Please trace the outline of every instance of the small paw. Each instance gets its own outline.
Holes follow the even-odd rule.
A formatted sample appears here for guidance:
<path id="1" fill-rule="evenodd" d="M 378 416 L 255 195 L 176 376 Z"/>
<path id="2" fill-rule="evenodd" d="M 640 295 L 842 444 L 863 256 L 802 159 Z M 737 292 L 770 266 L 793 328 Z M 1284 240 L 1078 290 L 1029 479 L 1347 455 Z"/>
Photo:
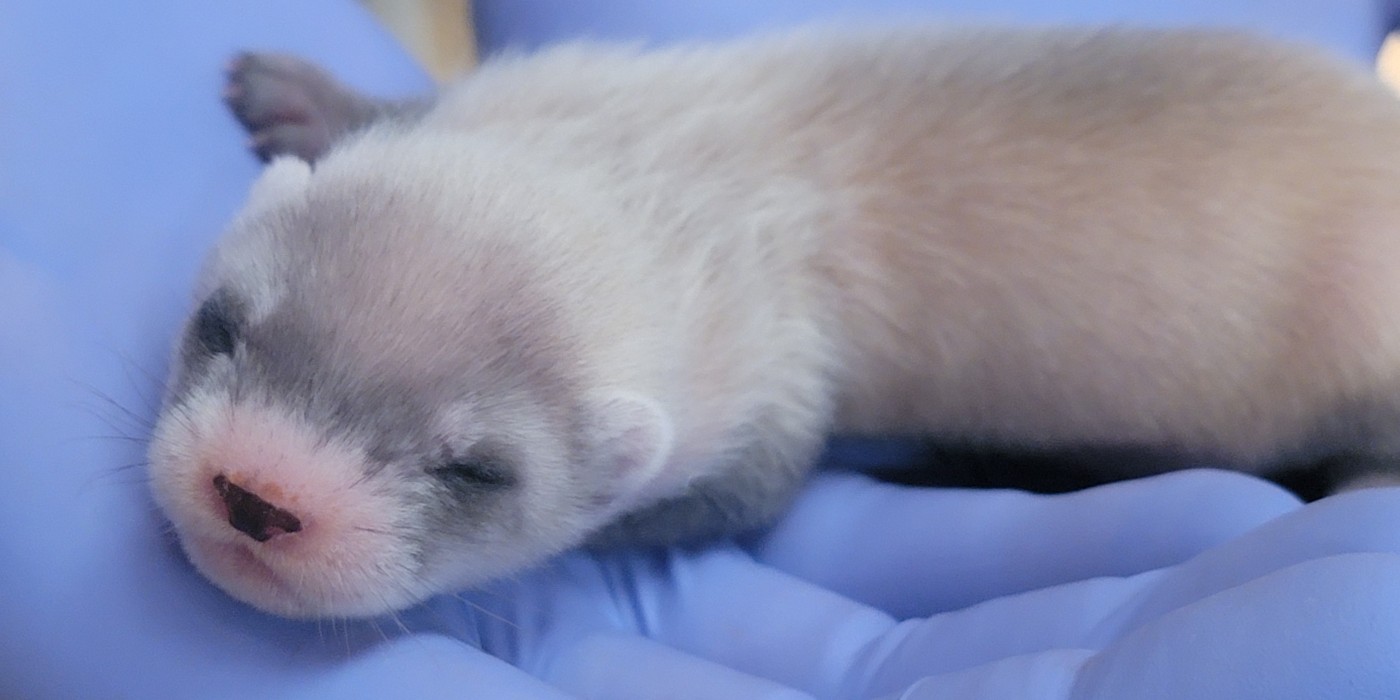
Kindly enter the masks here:
<path id="1" fill-rule="evenodd" d="M 229 63 L 223 100 L 250 135 L 249 147 L 264 161 L 283 154 L 291 154 L 311 162 L 322 156 L 335 138 L 348 128 L 352 115 L 342 113 L 351 108 L 355 97 L 317 66 L 291 56 L 267 53 L 241 53 Z"/>

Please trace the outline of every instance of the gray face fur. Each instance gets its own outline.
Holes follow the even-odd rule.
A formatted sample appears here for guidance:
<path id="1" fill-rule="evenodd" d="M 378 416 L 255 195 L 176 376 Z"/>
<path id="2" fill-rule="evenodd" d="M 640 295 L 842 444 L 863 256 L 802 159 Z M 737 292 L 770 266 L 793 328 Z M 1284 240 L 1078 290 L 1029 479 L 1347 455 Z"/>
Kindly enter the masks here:
<path id="1" fill-rule="evenodd" d="M 426 531 L 438 533 L 437 540 L 468 541 L 488 524 L 498 528 L 519 529 L 517 498 L 526 458 L 543 459 L 546 455 L 530 454 L 518 441 L 532 440 L 533 450 L 576 459 L 579 449 L 569 442 L 576 433 L 570 387 L 543 358 L 533 357 L 529 340 L 486 333 L 462 339 L 429 337 L 416 344 L 423 349 L 471 346 L 470 352 L 418 352 L 394 366 L 380 366 L 343 350 L 358 340 L 317 312 L 336 302 L 319 296 L 336 288 L 312 289 L 294 282 L 271 312 L 256 321 L 249 319 L 238 293 L 221 287 L 203 302 L 193 318 L 182 346 L 182 370 L 177 374 L 172 402 L 178 405 L 189 393 L 226 392 L 232 405 L 278 403 L 321 431 L 323 439 L 344 439 L 365 446 L 364 477 L 385 476 L 425 482 L 412 506 L 421 512 Z M 410 336 L 413 322 L 397 328 L 386 318 L 379 321 L 385 333 Z M 491 434 L 490 425 L 512 425 L 512 433 Z M 539 428 L 530 435 L 514 434 L 522 424 Z M 538 441 L 559 442 L 543 450 Z M 437 325 L 430 337 L 447 330 Z"/>
<path id="2" fill-rule="evenodd" d="M 433 185 L 411 177 L 358 177 L 330 166 L 313 176 L 300 162 L 278 162 L 255 188 L 247 209 L 210 259 L 199 304 L 182 338 L 167 403 L 151 449 L 154 489 L 197 567 L 235 596 L 271 612 L 297 616 L 373 614 L 405 605 L 428 595 L 496 577 L 576 543 L 616 513 L 630 488 L 628 477 L 662 460 L 664 437 L 646 404 L 582 390 L 578 345 L 548 287 L 537 283 L 539 266 L 511 222 L 443 213 Z M 210 494 L 213 477 L 222 477 L 308 524 L 302 531 L 258 542 L 233 529 L 228 509 Z"/>

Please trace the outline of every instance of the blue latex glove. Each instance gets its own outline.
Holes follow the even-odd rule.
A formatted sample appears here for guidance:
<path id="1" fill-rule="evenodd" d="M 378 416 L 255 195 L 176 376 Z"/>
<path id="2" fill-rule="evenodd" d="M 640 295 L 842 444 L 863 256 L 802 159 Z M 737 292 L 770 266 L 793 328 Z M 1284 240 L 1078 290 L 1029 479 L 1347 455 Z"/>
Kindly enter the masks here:
<path id="1" fill-rule="evenodd" d="M 469 598 L 481 610 L 459 629 L 464 638 L 579 696 L 607 698 L 838 697 L 972 698 L 1162 698 L 1247 699 L 1394 697 L 1400 690 L 1400 607 L 1392 602 L 1400 574 L 1400 490 L 1359 493 L 1301 509 L 1292 498 L 1263 482 L 1222 472 L 1194 471 L 1052 497 L 1003 492 L 924 491 L 879 484 L 857 475 L 825 475 L 812 486 L 785 521 L 750 548 L 716 547 L 694 554 L 567 556 L 544 571 Z M 1281 514 L 1285 515 L 1176 566 L 1142 572 Z M 437 606 L 438 619 L 457 619 L 463 606 L 454 600 Z M 931 611 L 977 602 L 970 607 L 919 618 Z"/>
<path id="2" fill-rule="evenodd" d="M 335 2 L 94 3 L 78 11 L 32 0 L 0 5 L 0 557 L 0 698 L 368 697 L 803 697 L 897 695 L 949 698 L 1289 698 L 1393 696 L 1400 692 L 1395 663 L 1400 626 L 1389 600 L 1400 579 L 1400 494 L 1360 493 L 1303 509 L 1271 485 L 1235 475 L 1195 471 L 1052 498 L 1002 492 L 925 491 L 881 485 L 848 473 L 822 475 L 783 522 L 760 539 L 692 552 L 635 552 L 596 557 L 575 553 L 469 596 L 438 598 L 392 621 L 303 623 L 269 618 L 234 602 L 199 577 L 183 559 L 146 493 L 141 463 L 167 354 L 199 257 L 236 207 L 257 168 L 216 98 L 221 63 L 237 47 L 285 48 L 314 58 L 361 87 L 387 94 L 417 93 L 427 83 L 353 5 Z"/>
<path id="3" fill-rule="evenodd" d="M 1400 0 L 1130 0 L 763 0 L 666 0 L 473 0 L 480 46 L 487 53 L 509 48 L 532 48 L 578 37 L 631 41 L 666 41 L 734 36 L 810 22 L 868 23 L 873 19 L 894 22 L 935 19 L 953 21 L 1011 21 L 1025 23 L 1129 23 L 1161 26 L 1208 25 L 1244 28 L 1319 44 L 1369 64 L 1392 22 L 1400 21 Z"/>

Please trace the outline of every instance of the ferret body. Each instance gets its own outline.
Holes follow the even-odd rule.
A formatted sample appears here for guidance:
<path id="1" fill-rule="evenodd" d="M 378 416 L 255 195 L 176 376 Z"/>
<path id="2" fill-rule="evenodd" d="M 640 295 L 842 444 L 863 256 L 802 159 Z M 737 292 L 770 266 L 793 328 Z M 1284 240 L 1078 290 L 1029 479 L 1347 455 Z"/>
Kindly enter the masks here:
<path id="1" fill-rule="evenodd" d="M 1165 448 L 1258 471 L 1289 462 L 1345 456 L 1386 464 L 1400 449 L 1400 104 L 1374 77 L 1310 50 L 1223 32 L 986 29 L 820 32 L 654 52 L 577 45 L 489 64 L 427 106 L 360 108 L 340 122 L 324 114 L 311 152 L 258 99 L 315 110 L 335 84 L 275 59 L 244 59 L 230 99 L 262 147 L 316 160 L 275 159 L 208 263 L 151 450 L 154 490 L 196 566 L 230 593 L 262 609 L 293 616 L 373 614 L 501 576 L 580 543 L 685 543 L 761 526 L 780 513 L 830 432 L 922 436 L 1018 447 L 1125 445 Z"/>

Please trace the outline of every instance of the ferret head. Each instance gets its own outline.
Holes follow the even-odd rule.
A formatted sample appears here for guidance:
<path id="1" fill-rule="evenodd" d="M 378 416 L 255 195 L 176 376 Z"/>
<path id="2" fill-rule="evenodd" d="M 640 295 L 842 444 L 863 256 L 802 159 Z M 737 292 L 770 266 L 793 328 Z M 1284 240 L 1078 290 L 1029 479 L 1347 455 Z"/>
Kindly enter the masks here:
<path id="1" fill-rule="evenodd" d="M 267 612 L 293 617 L 370 616 L 407 606 L 434 594 L 464 588 L 516 571 L 575 544 L 634 502 L 669 453 L 670 424 L 656 403 L 628 387 L 598 386 L 587 378 L 588 359 L 543 263 L 517 242 L 521 230 L 541 223 L 494 210 L 490 199 L 442 206 L 448 182 L 337 161 L 333 155 L 313 173 L 299 160 L 276 161 L 255 186 L 247 207 L 210 257 L 194 311 L 178 343 L 168 394 L 149 450 L 153 490 L 194 566 L 228 593 Z"/>

